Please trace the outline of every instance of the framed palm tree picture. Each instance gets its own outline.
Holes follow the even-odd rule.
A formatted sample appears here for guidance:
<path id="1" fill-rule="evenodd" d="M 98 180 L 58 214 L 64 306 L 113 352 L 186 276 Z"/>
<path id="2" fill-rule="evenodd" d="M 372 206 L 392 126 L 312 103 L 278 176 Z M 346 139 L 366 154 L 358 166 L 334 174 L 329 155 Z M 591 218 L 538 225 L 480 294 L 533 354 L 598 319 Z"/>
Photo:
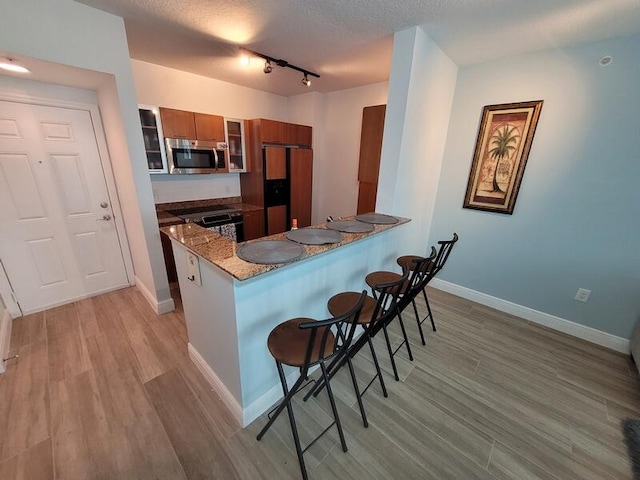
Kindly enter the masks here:
<path id="1" fill-rule="evenodd" d="M 501 213 L 512 214 L 541 110 L 543 101 L 535 101 L 484 106 L 463 207 Z"/>

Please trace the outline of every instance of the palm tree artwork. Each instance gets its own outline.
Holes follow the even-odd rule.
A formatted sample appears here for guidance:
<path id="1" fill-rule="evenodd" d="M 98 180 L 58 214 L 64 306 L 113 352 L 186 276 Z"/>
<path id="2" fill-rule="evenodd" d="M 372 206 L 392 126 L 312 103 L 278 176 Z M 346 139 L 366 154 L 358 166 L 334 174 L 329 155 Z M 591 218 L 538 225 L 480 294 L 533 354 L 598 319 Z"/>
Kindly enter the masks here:
<path id="1" fill-rule="evenodd" d="M 463 207 L 499 213 L 512 214 L 521 183 L 542 106 L 543 100 L 490 105 L 484 106 L 474 151 Z"/>
<path id="2" fill-rule="evenodd" d="M 488 155 L 496 161 L 493 174 L 492 187 L 492 192 L 499 193 L 505 193 L 500 187 L 497 180 L 501 162 L 506 159 L 509 160 L 514 152 L 517 151 L 518 141 L 521 137 L 516 126 L 505 123 L 504 125 L 497 128 L 491 137 L 489 143 Z M 507 172 L 511 171 L 511 164 L 505 169 Z"/>

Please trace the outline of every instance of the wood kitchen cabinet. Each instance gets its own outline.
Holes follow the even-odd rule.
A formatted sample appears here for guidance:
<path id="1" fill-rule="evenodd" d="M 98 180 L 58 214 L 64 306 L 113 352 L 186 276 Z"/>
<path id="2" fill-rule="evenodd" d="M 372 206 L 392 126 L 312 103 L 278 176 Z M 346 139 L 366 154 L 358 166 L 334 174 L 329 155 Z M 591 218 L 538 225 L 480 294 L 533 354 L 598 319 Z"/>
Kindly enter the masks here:
<path id="1" fill-rule="evenodd" d="M 194 113 L 192 112 L 160 107 L 160 116 L 162 122 L 164 137 L 175 138 L 196 139 L 196 130 Z"/>
<path id="2" fill-rule="evenodd" d="M 171 241 L 167 235 L 160 234 L 165 265 L 167 273 L 168 281 L 170 283 L 178 281 L 177 271 L 174 257 L 172 248 Z"/>
<path id="3" fill-rule="evenodd" d="M 257 121 L 260 122 L 261 142 L 262 143 L 286 144 L 287 138 L 287 123 L 265 119 L 261 119 Z"/>
<path id="4" fill-rule="evenodd" d="M 291 149 L 290 154 L 290 219 L 297 219 L 299 229 L 311 225 L 312 185 L 313 154 L 311 149 Z"/>
<path id="5" fill-rule="evenodd" d="M 371 212 L 375 211 L 382 142 L 386 109 L 386 105 L 379 105 L 377 106 L 365 107 L 363 111 L 359 163 L 358 176 L 359 186 L 357 212 L 359 214 Z"/>
<path id="6" fill-rule="evenodd" d="M 294 124 L 286 123 L 286 145 L 297 145 L 301 147 L 310 148 L 312 147 L 312 127 L 303 125 Z"/>
<path id="7" fill-rule="evenodd" d="M 313 150 L 306 148 L 287 148 L 287 145 L 297 146 L 311 143 L 312 127 L 289 124 L 266 119 L 253 119 L 247 121 L 245 130 L 246 136 L 248 172 L 240 174 L 241 193 L 244 202 L 264 208 L 264 224 L 268 235 L 285 231 L 290 228 L 292 218 L 297 219 L 299 228 L 311 225 Z M 287 131 L 291 141 L 297 134 L 295 143 L 287 141 Z M 286 192 L 284 200 L 280 195 L 282 191 Z"/>
<path id="8" fill-rule="evenodd" d="M 199 113 L 194 113 L 195 132 L 197 140 L 203 140 L 220 142 L 224 142 L 225 140 L 224 120 L 222 116 Z"/>
<path id="9" fill-rule="evenodd" d="M 160 108 L 160 112 L 163 128 L 164 136 L 171 138 L 180 138 L 222 142 L 225 142 L 224 120 L 222 116 L 206 114 L 166 108 Z"/>
<path id="10" fill-rule="evenodd" d="M 244 240 L 246 241 L 256 239 L 264 236 L 265 232 L 264 219 L 264 210 L 260 210 L 243 213 L 243 218 Z"/>

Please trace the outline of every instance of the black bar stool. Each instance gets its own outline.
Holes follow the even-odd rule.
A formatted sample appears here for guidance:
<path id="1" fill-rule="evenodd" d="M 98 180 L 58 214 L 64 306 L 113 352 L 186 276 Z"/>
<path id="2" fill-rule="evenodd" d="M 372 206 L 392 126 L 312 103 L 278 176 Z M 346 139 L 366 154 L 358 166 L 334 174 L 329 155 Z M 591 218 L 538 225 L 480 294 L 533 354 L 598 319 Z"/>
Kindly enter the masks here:
<path id="1" fill-rule="evenodd" d="M 422 344 L 426 345 L 422 328 L 422 324 L 428 318 L 430 319 L 433 332 L 437 331 L 434 319 L 426 293 L 426 286 L 437 274 L 444 266 L 451 252 L 453 247 L 458 240 L 458 235 L 454 232 L 452 240 L 438 241 L 439 247 L 430 276 L 423 287 L 422 292 L 428 312 L 424 319 L 420 319 L 417 309 L 414 302 L 414 310 L 421 338 Z M 413 260 L 420 257 L 410 255 L 398 257 L 397 262 L 399 266 L 404 267 L 406 266 L 411 269 Z"/>
<path id="2" fill-rule="evenodd" d="M 335 424 L 338 431 L 343 451 L 347 452 L 347 447 L 329 380 L 327 363 L 344 355 L 350 347 L 366 296 L 364 290 L 351 309 L 342 314 L 326 320 L 318 321 L 307 318 L 295 318 L 284 322 L 275 327 L 269 335 L 267 343 L 270 352 L 275 360 L 284 395 L 283 399 L 273 412 L 269 420 L 256 438 L 259 442 L 282 411 L 286 408 L 288 415 L 303 479 L 308 478 L 303 456 L 304 452 Z M 302 450 L 291 403 L 292 397 L 300 391 L 308 377 L 309 369 L 319 364 L 322 374 L 322 380 L 326 388 L 334 418 L 333 422 L 326 428 L 308 445 Z M 282 364 L 299 368 L 300 376 L 289 391 Z M 357 384 L 352 371 L 352 380 L 357 389 Z"/>
<path id="3" fill-rule="evenodd" d="M 388 397 L 388 395 L 375 350 L 371 339 L 381 329 L 385 329 L 387 324 L 391 321 L 396 314 L 396 307 L 399 293 L 408 276 L 408 269 L 403 276 L 390 283 L 377 285 L 378 289 L 378 295 L 377 299 L 368 295 L 364 299 L 362 310 L 357 322 L 364 330 L 362 335 L 353 343 L 344 357 L 334 360 L 329 367 L 329 373 L 330 379 L 346 363 L 349 368 L 352 379 L 356 379 L 351 359 L 368 343 L 372 356 L 376 372 L 361 393 L 355 381 L 354 388 L 364 426 L 368 428 L 368 422 L 362 400 L 362 396 L 378 377 L 384 397 Z M 361 295 L 356 292 L 343 292 L 332 296 L 327 305 L 329 312 L 333 315 L 340 315 L 352 309 L 354 305 L 358 303 Z M 308 398 L 311 394 L 317 395 L 323 387 L 323 383 L 318 383 L 304 398 Z"/>
<path id="4" fill-rule="evenodd" d="M 433 266 L 436 255 L 435 248 L 432 248 L 430 257 L 414 257 L 409 263 L 402 266 L 403 271 L 402 275 L 394 272 L 384 271 L 375 272 L 368 274 L 365 280 L 370 287 L 374 296 L 379 294 L 377 287 L 378 285 L 395 281 L 397 282 L 404 278 L 402 285 L 399 290 L 399 296 L 396 307 L 398 320 L 400 325 L 403 337 L 403 341 L 393 351 L 386 328 L 384 328 L 385 337 L 395 378 L 398 382 L 399 377 L 395 360 L 395 355 L 404 344 L 406 347 L 409 359 L 413 362 L 413 357 L 408 339 L 402 318 L 402 313 L 409 304 L 413 304 L 416 314 L 417 310 L 414 299 L 419 292 L 426 284 L 430 272 Z M 407 278 L 406 273 L 411 270 L 411 276 Z"/>

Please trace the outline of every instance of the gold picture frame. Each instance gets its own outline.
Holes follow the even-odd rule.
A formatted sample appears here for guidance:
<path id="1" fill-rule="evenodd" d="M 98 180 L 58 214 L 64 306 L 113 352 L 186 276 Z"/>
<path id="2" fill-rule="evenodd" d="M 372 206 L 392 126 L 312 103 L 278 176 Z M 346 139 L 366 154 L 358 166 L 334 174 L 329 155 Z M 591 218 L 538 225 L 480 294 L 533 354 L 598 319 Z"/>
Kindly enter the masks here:
<path id="1" fill-rule="evenodd" d="M 484 106 L 475 148 L 474 155 L 466 191 L 463 207 L 506 214 L 512 214 L 520 186 L 543 103 L 543 100 Z"/>

